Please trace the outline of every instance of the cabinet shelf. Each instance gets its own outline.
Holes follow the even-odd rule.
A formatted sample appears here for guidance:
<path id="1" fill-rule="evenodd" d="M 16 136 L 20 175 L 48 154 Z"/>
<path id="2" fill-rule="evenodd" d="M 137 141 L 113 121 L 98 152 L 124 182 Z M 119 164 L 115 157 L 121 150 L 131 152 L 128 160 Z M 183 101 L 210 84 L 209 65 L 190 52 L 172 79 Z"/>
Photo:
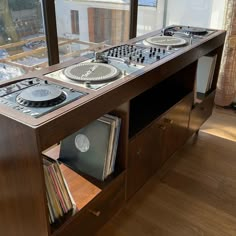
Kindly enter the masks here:
<path id="1" fill-rule="evenodd" d="M 109 183 L 113 181 L 113 179 L 117 177 L 123 170 L 122 168 L 117 165 L 116 164 L 114 172 L 110 175 L 103 181 L 101 181 L 89 175 L 77 170 L 76 172 L 71 169 L 71 168 L 66 166 L 66 165 L 59 162 L 62 170 L 63 174 L 69 178 L 69 182 L 73 182 L 75 178 L 79 180 L 72 184 L 72 188 L 75 185 L 79 184 L 83 185 L 85 183 L 81 180 L 83 180 L 89 183 L 95 187 L 99 189 L 102 189 L 106 187 Z M 56 145 L 44 151 L 43 154 L 44 155 L 55 160 L 57 160 L 59 157 L 60 149 L 60 145 Z"/>
<path id="2" fill-rule="evenodd" d="M 67 182 L 78 209 L 72 214 L 68 214 L 60 221 L 55 224 L 51 225 L 51 235 L 55 236 L 68 235 L 73 235 L 79 227 L 81 235 L 93 235 L 97 228 L 104 224 L 119 208 L 121 208 L 125 201 L 125 192 L 124 183 L 125 171 L 122 172 L 113 179 L 113 181 L 109 181 L 103 189 L 97 187 L 76 173 L 66 166 L 62 165 L 61 169 Z"/>
<path id="3" fill-rule="evenodd" d="M 111 188 L 114 182 L 121 178 L 120 176 L 124 176 L 124 171 L 115 169 L 117 170 L 112 174 L 104 181 L 100 181 L 90 176 L 80 173 L 73 171 L 72 169 L 61 163 L 60 166 L 63 175 L 68 185 L 68 187 L 75 202 L 76 208 L 74 212 L 70 212 L 64 216 L 55 223 L 51 225 L 51 233 L 54 235 L 60 235 L 60 232 L 74 221 L 77 221 L 77 218 L 86 213 L 83 213 L 87 211 L 96 215 L 96 211 L 88 210 L 93 202 L 95 198 L 99 198 L 105 194 L 107 189 Z M 60 145 L 56 145 L 51 148 L 43 152 L 43 155 L 52 158 L 56 160 L 59 158 Z M 123 202 L 124 200 L 124 193 L 123 195 Z"/>
<path id="4" fill-rule="evenodd" d="M 71 217 L 73 218 L 76 214 L 94 199 L 102 190 L 75 172 L 66 166 L 60 163 L 60 167 L 63 175 L 68 185 L 68 187 L 75 202 L 76 208 L 73 213 L 71 212 L 66 215 L 55 223 L 51 225 L 51 231 L 54 232 L 62 226 L 64 225 L 62 224 L 67 224 Z"/>

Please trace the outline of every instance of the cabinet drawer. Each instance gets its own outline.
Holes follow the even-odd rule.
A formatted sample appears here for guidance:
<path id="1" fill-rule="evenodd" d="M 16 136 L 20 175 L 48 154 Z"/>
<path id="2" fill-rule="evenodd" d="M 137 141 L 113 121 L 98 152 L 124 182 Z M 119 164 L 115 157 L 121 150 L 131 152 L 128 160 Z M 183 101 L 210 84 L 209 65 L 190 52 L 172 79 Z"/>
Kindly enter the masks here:
<path id="1" fill-rule="evenodd" d="M 200 129 L 201 125 L 211 116 L 214 104 L 214 102 L 215 92 L 213 92 L 201 103 L 196 106 L 191 112 L 189 128 L 191 134 L 195 132 Z"/>
<path id="2" fill-rule="evenodd" d="M 65 236 L 63 235 L 72 236 L 79 236 L 77 235 L 90 236 L 94 235 L 99 229 L 102 226 L 122 207 L 125 202 L 125 173 L 123 173 L 119 176 L 108 186 L 93 200 L 86 206 L 77 213 L 73 218 L 73 222 L 71 222 L 60 230 L 60 233 L 54 234 L 56 235 Z"/>

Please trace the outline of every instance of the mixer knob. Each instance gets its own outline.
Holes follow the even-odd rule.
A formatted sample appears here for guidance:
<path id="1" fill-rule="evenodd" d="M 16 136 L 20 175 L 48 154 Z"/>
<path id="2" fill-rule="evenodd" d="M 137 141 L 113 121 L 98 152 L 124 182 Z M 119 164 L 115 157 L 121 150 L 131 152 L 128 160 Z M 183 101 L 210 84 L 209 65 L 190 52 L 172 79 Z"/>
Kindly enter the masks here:
<path id="1" fill-rule="evenodd" d="M 88 88 L 91 88 L 91 84 L 90 81 L 86 81 L 85 83 L 84 81 L 84 85 Z"/>
<path id="2" fill-rule="evenodd" d="M 152 51 L 152 46 L 150 49 L 150 54 Z"/>
<path id="3" fill-rule="evenodd" d="M 156 57 L 157 60 L 160 60 L 160 56 L 158 54 Z"/>
<path id="4" fill-rule="evenodd" d="M 165 54 L 166 50 L 164 48 L 163 50 L 163 54 Z"/>
<path id="5" fill-rule="evenodd" d="M 156 50 L 158 49 L 154 48 L 154 52 L 156 52 Z"/>
<path id="6" fill-rule="evenodd" d="M 162 52 L 161 51 L 160 47 L 159 49 L 158 47 L 158 53 Z"/>

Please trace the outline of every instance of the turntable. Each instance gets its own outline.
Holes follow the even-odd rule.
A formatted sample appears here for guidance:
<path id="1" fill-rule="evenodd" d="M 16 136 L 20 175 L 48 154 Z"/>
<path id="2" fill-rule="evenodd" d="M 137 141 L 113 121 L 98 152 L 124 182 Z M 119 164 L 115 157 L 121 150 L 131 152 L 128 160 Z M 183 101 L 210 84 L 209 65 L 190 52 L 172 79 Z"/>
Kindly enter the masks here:
<path id="1" fill-rule="evenodd" d="M 163 28 L 163 34 L 166 36 L 180 35 L 189 36 L 193 36 L 191 37 L 198 36 L 204 36 L 209 35 L 209 34 L 214 31 L 209 31 L 204 28 L 195 27 L 187 26 L 172 26 L 168 27 L 167 26 L 164 30 Z"/>
<path id="2" fill-rule="evenodd" d="M 160 35 L 152 37 L 146 39 L 145 41 L 150 44 L 155 46 L 164 47 L 179 47 L 187 45 L 187 41 L 185 39 L 177 37 L 167 36 L 158 36 Z"/>
<path id="3" fill-rule="evenodd" d="M 154 47 L 163 52 L 165 52 L 158 56 L 160 56 L 160 60 L 161 59 L 175 52 L 180 50 L 186 46 L 191 45 L 197 43 L 214 32 L 213 30 L 209 30 L 204 28 L 185 26 L 177 26 L 173 25 L 175 26 L 170 26 L 165 28 L 161 30 L 158 34 L 148 38 L 146 38 L 140 41 L 136 42 L 136 46 L 145 46 Z"/>
<path id="4" fill-rule="evenodd" d="M 97 90 L 104 87 L 118 79 L 121 79 L 128 75 L 137 71 L 143 68 L 143 66 L 134 64 L 132 63 L 128 63 L 124 60 L 113 57 L 106 57 L 106 53 L 105 55 L 106 59 L 104 64 L 102 60 L 100 62 L 96 62 L 95 58 L 89 60 L 81 63 L 70 66 L 64 69 L 59 70 L 45 75 L 47 77 L 56 79 L 64 81 L 71 84 L 77 85 L 84 88 L 91 90 Z"/>
<path id="5" fill-rule="evenodd" d="M 76 91 L 72 89 L 60 86 L 60 85 L 52 83 L 49 84 L 47 80 L 42 80 L 38 78 L 29 78 L 9 85 L 4 87 L 0 88 L 0 103 L 12 108 L 13 109 L 36 118 L 37 118 L 69 103 L 86 95 L 86 93 L 80 91 Z"/>
<path id="6" fill-rule="evenodd" d="M 97 84 L 106 83 L 114 80 L 120 75 L 121 71 L 117 68 L 113 66 L 108 64 L 98 63 L 79 63 L 81 64 L 74 65 L 69 67 L 64 70 L 64 75 L 68 78 L 75 81 L 82 83 L 88 82 Z"/>

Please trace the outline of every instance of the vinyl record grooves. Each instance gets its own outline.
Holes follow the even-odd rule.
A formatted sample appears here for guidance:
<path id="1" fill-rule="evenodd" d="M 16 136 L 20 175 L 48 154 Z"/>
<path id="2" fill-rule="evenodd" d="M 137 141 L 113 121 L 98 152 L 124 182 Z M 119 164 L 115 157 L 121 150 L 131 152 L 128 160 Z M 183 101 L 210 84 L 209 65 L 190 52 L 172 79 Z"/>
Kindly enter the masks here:
<path id="1" fill-rule="evenodd" d="M 169 46 L 178 47 L 183 46 L 187 44 L 187 41 L 185 39 L 176 37 L 168 36 L 156 36 L 148 38 L 147 37 L 146 42 L 148 42 L 150 44 L 158 46 L 166 46 L 164 47 Z"/>
<path id="2" fill-rule="evenodd" d="M 183 27 L 182 26 L 181 31 L 184 31 L 191 34 L 196 35 L 205 35 L 207 32 L 207 30 L 203 28 L 188 27 Z"/>
<path id="3" fill-rule="evenodd" d="M 107 64 L 95 63 L 81 63 L 69 67 L 64 70 L 64 75 L 70 79 L 79 82 L 104 83 L 107 82 L 114 80 L 118 77 L 120 73 L 119 69 L 113 66 Z"/>

